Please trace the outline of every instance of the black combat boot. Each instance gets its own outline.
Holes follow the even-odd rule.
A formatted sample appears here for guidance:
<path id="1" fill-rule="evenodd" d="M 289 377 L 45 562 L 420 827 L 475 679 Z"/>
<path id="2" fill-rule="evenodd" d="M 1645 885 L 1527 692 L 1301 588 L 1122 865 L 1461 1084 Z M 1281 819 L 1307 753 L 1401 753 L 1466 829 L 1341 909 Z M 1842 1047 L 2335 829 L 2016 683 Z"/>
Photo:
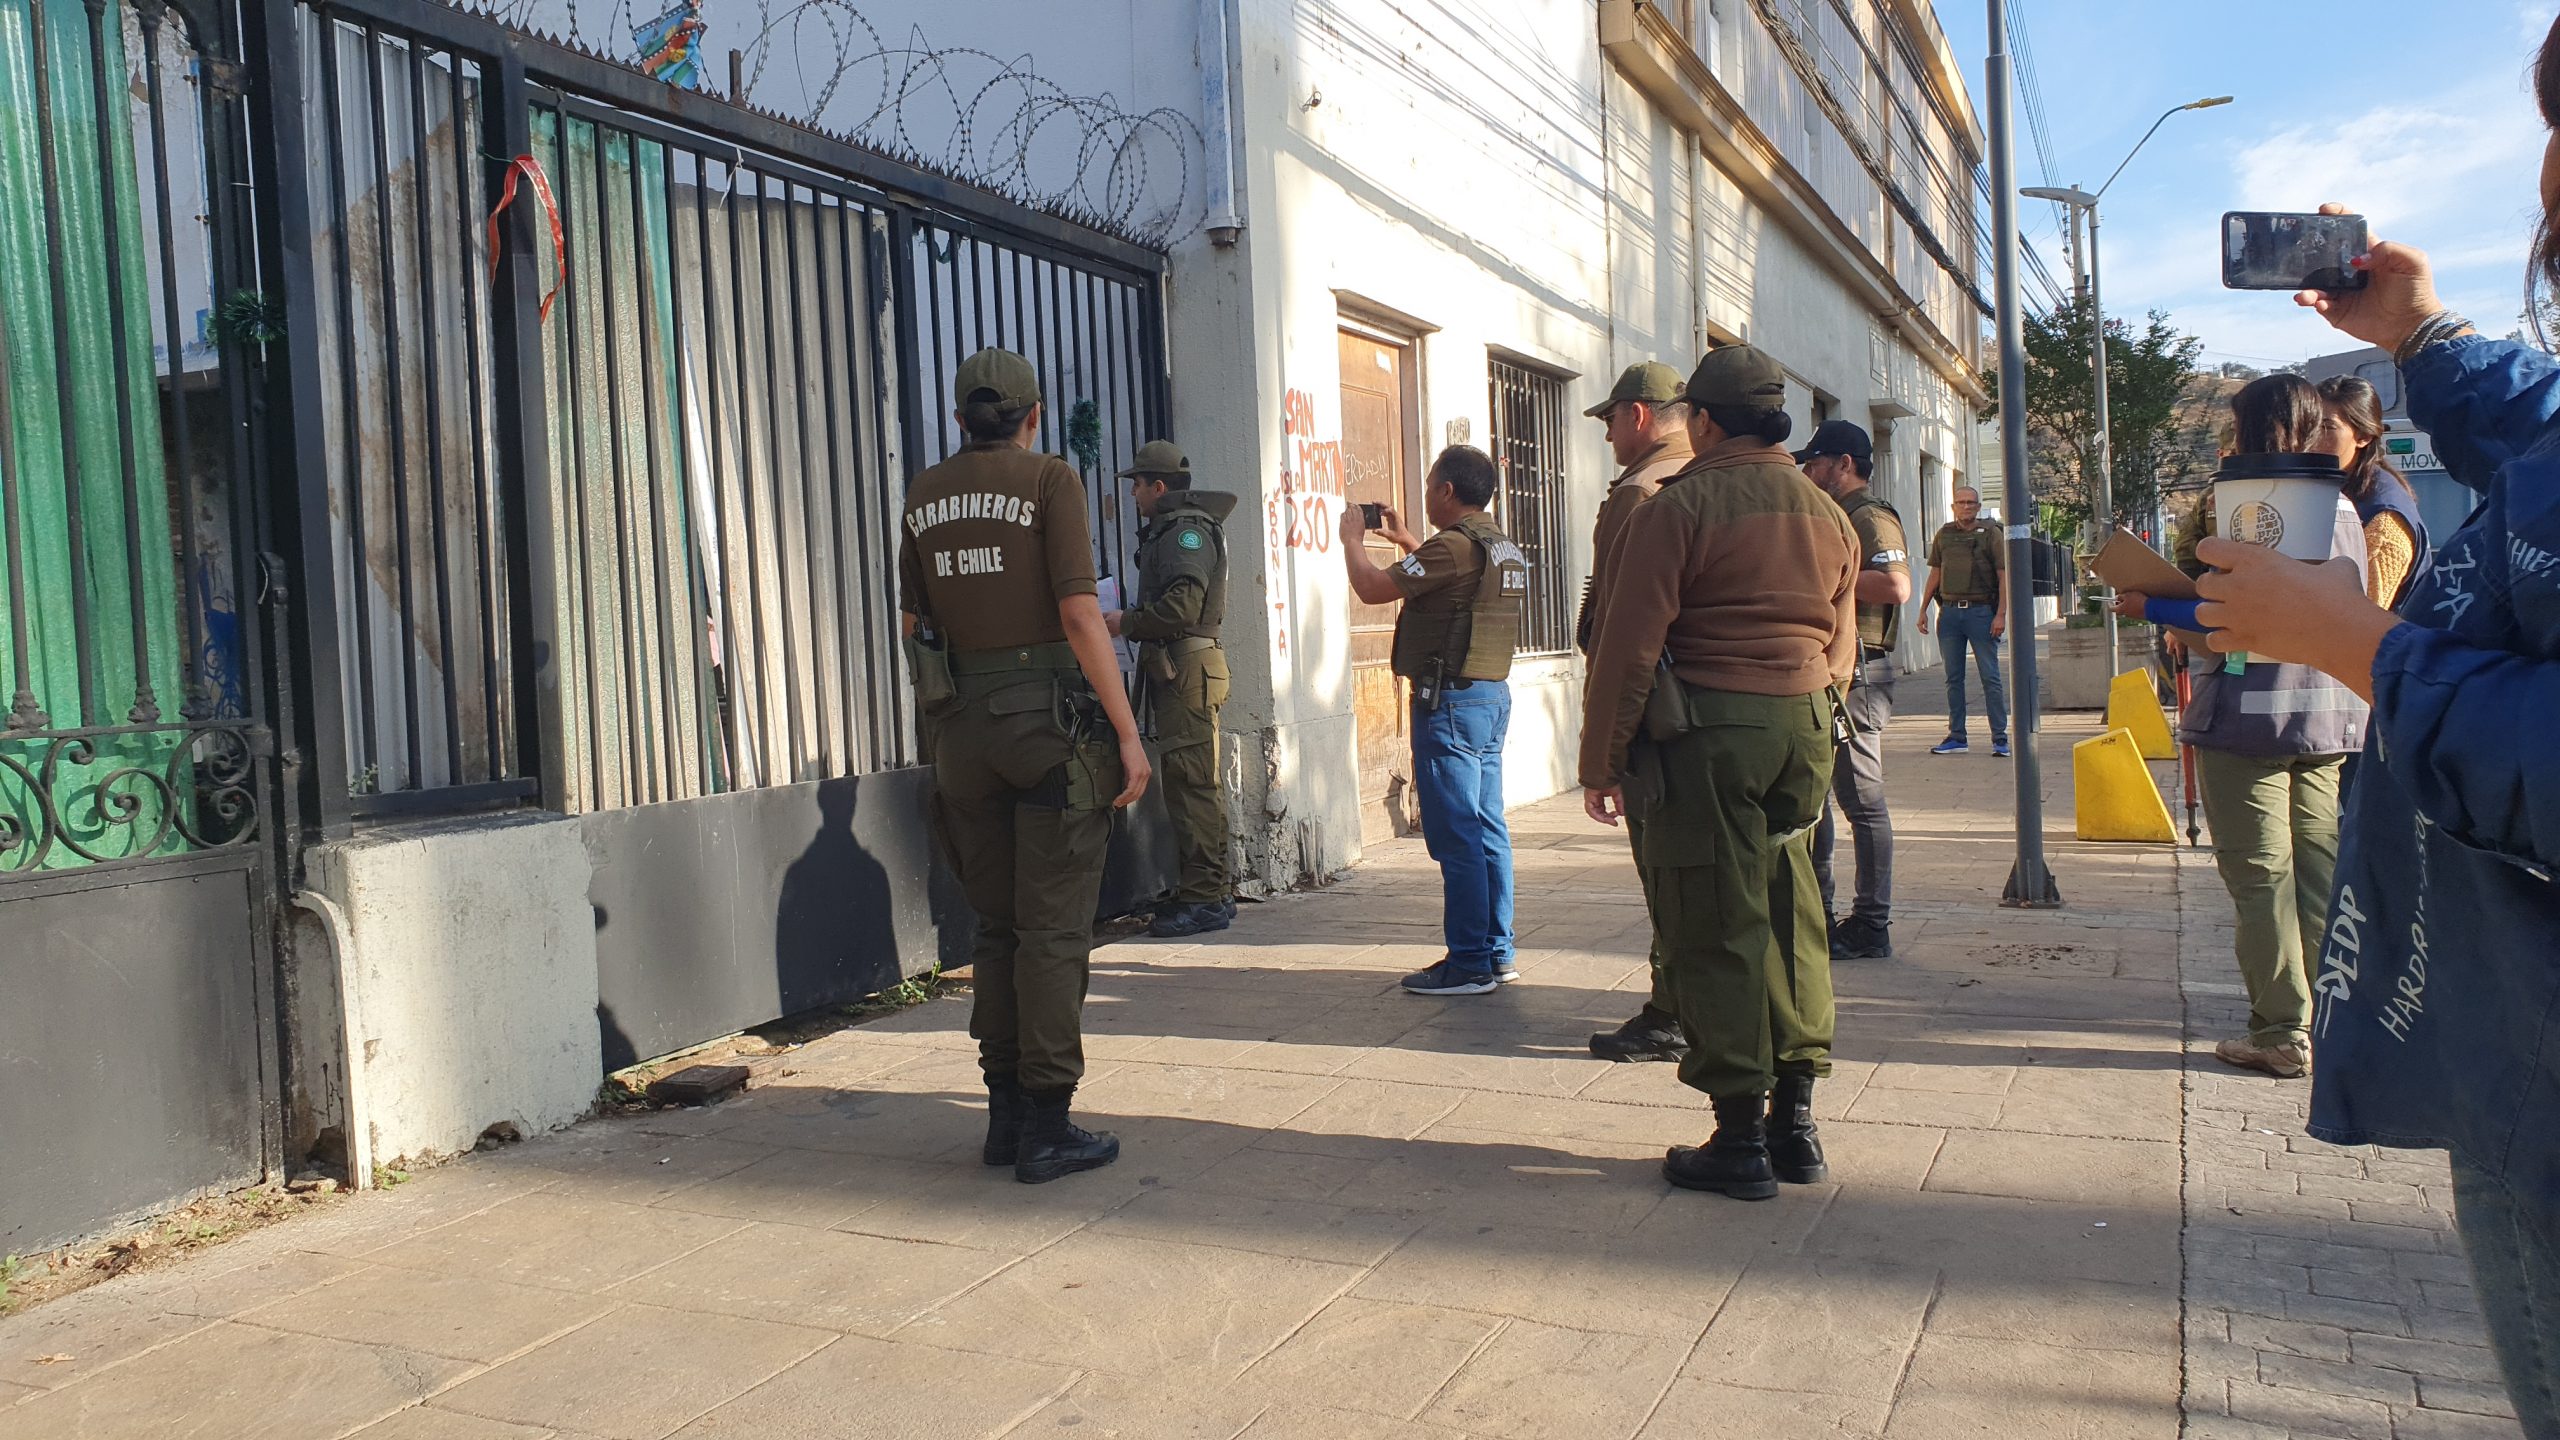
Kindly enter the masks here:
<path id="1" fill-rule="evenodd" d="M 1027 1184 L 1045 1183 L 1072 1173 L 1108 1166 L 1119 1157 L 1119 1142 L 1114 1135 L 1090 1133 L 1073 1123 L 1068 1114 L 1074 1090 L 1072 1086 L 1047 1091 L 1023 1090 L 1026 1110 L 1015 1168 L 1016 1181 Z"/>
<path id="2" fill-rule="evenodd" d="M 1663 1061 L 1677 1062 L 1686 1055 L 1688 1047 L 1677 1022 L 1648 1007 L 1613 1031 L 1596 1033 L 1590 1037 L 1589 1048 L 1593 1056 L 1618 1062 Z"/>
<path id="3" fill-rule="evenodd" d="M 1677 1187 L 1721 1193 L 1735 1199 L 1758 1200 L 1775 1197 L 1780 1189 L 1772 1168 L 1765 1130 L 1766 1095 L 1756 1094 L 1712 1097 L 1717 1128 L 1704 1147 L 1675 1147 L 1668 1152 L 1663 1167 L 1664 1178 Z"/>
<path id="4" fill-rule="evenodd" d="M 1782 1062 L 1778 1065 L 1769 1107 L 1767 1144 L 1772 1168 L 1778 1181 L 1791 1184 L 1815 1184 L 1828 1180 L 1828 1171 L 1810 1104 L 1816 1076 L 1807 1062 Z"/>
<path id="5" fill-rule="evenodd" d="M 983 1162 L 990 1167 L 1015 1165 L 1026 1111 L 1025 1097 L 1013 1075 L 988 1076 L 988 1129 L 982 1152 Z"/>

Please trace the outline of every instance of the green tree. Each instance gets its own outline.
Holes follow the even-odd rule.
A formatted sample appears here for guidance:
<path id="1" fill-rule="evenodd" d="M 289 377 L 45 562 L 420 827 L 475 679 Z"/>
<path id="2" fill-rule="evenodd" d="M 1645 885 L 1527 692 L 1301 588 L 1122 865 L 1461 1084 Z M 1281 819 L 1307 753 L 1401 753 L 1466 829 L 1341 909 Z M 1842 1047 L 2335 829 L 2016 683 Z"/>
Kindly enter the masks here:
<path id="1" fill-rule="evenodd" d="M 2195 364 L 2203 342 L 2174 328 L 2165 312 L 2153 310 L 2139 330 L 2118 316 L 2107 320 L 2113 524 L 2147 525 L 2162 491 L 2191 481 L 2211 466 L 2210 419 L 2193 404 Z M 2031 471 L 2038 500 L 2068 532 L 2065 543 L 2089 544 L 2104 534 L 2105 526 L 2094 526 L 2098 473 L 2091 357 L 2092 313 L 2086 301 L 2075 300 L 2025 321 L 2027 414 Z M 2002 402 L 1995 370 L 1985 377 L 1995 413 Z M 2198 425 L 2208 427 L 2199 446 Z"/>

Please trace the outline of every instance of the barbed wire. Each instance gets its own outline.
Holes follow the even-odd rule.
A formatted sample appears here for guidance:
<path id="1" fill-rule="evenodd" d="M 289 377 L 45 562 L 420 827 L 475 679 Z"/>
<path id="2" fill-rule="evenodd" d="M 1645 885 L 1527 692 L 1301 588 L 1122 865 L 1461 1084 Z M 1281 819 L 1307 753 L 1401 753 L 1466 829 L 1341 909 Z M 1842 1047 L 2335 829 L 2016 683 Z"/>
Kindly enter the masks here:
<path id="1" fill-rule="evenodd" d="M 995 191 L 1028 206 L 1160 248 L 1190 236 L 1205 222 L 1204 138 L 1192 118 L 1170 107 L 1132 111 L 1111 94 L 1080 95 L 1039 74 L 1029 53 L 1009 58 L 976 47 L 931 45 L 920 26 L 910 28 L 905 44 L 892 45 L 852 0 L 708 0 L 735 13 L 754 5 L 752 36 L 740 49 L 738 93 L 726 97 L 931 171 Z M 708 53 L 698 0 L 609 0 L 496 0 L 494 13 L 502 22 L 617 59 L 673 83 L 721 93 L 729 88 L 727 56 Z"/>

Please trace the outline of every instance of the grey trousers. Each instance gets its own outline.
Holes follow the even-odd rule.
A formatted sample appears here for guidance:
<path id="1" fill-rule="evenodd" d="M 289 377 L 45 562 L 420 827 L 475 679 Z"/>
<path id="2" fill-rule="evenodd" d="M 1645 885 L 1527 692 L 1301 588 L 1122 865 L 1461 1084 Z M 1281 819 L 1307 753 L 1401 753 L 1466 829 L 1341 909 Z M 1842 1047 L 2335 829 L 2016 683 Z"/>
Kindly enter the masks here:
<path id="1" fill-rule="evenodd" d="M 1813 842 L 1816 871 L 1826 912 L 1836 913 L 1833 864 L 1838 816 L 1845 816 L 1852 835 L 1858 877 L 1851 915 L 1879 926 L 1889 923 L 1893 864 L 1893 835 L 1885 791 L 1883 737 L 1894 703 L 1894 673 L 1890 656 L 1863 661 L 1846 703 L 1853 736 L 1837 753 L 1830 804 L 1826 805 Z"/>

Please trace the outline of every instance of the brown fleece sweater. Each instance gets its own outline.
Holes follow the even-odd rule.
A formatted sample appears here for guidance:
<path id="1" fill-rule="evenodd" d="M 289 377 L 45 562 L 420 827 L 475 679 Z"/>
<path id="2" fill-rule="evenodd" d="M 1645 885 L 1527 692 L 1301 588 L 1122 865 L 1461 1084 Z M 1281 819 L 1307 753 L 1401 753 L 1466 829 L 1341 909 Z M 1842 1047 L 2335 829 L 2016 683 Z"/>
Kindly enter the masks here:
<path id="1" fill-rule="evenodd" d="M 1816 693 L 1851 677 L 1857 653 L 1854 586 L 1860 556 L 1853 529 L 1839 506 L 1802 474 L 1786 451 L 1739 436 L 1712 447 L 1643 507 L 1644 522 L 1625 530 L 1607 580 L 1586 688 L 1580 780 L 1587 788 L 1619 784 L 1659 659 L 1667 647 L 1678 678 L 1698 688 L 1783 697 Z"/>

